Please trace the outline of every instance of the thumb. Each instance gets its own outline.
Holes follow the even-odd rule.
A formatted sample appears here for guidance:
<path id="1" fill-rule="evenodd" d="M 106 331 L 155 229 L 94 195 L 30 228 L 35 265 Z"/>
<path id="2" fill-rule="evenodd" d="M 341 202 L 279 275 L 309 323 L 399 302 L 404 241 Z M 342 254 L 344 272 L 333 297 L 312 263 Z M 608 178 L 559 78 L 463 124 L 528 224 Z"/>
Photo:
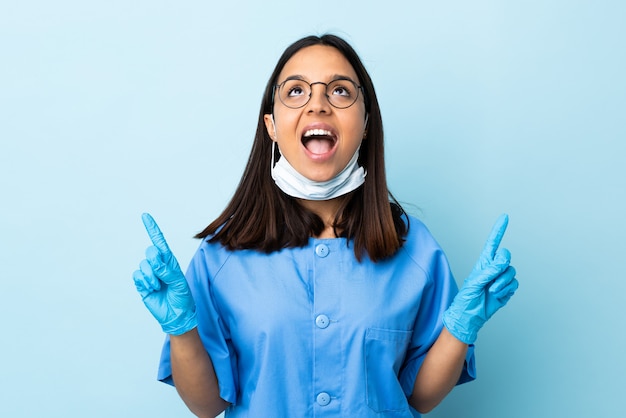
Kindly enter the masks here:
<path id="1" fill-rule="evenodd" d="M 470 283 L 476 286 L 483 287 L 501 275 L 509 267 L 511 256 L 510 252 L 506 249 L 499 249 L 492 260 L 482 259 L 480 263 L 477 264 L 471 274 L 466 280 Z"/>
<path id="2" fill-rule="evenodd" d="M 184 276 L 175 257 L 171 252 L 165 255 L 163 255 L 155 246 L 151 246 L 146 249 L 146 259 L 156 276 L 165 283 L 170 284 L 177 282 L 180 278 Z"/>
<path id="3" fill-rule="evenodd" d="M 504 268 L 508 267 L 511 261 L 511 254 L 509 250 L 505 248 L 500 248 L 502 249 L 498 249 L 493 259 L 493 260 L 492 264 L 500 268 Z"/>

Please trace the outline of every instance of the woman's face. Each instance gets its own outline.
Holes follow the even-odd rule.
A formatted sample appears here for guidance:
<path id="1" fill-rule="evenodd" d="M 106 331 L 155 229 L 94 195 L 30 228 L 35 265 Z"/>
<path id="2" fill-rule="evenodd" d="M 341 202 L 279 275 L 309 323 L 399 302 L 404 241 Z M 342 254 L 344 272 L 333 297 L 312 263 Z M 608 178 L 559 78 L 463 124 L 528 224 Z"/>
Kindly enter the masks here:
<path id="1" fill-rule="evenodd" d="M 277 88 L 274 97 L 274 117 L 268 114 L 264 116 L 266 128 L 273 141 L 277 142 L 282 154 L 293 167 L 302 175 L 314 181 L 326 181 L 331 179 L 344 169 L 360 145 L 365 131 L 365 105 L 361 91 L 355 103 L 349 107 L 341 109 L 332 106 L 326 96 L 326 86 L 317 82 L 328 83 L 339 78 L 347 78 L 360 85 L 353 67 L 337 49 L 328 46 L 316 45 L 301 49 L 289 59 L 278 77 L 277 85 L 288 79 L 297 79 L 313 85 L 310 100 L 302 107 L 294 109 L 286 106 L 279 98 L 279 93 Z M 346 91 L 340 86 L 329 89 L 328 95 L 337 95 L 336 100 L 345 100 Z M 293 88 L 283 92 L 296 100 L 303 91 L 299 88 Z M 299 83 L 307 89 L 307 84 Z"/>

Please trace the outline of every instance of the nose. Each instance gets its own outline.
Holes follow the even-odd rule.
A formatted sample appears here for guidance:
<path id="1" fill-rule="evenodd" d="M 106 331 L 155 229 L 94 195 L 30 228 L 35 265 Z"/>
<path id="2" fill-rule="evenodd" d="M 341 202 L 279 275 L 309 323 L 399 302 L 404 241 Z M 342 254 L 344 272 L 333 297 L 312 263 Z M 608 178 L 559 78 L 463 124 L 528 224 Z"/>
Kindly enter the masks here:
<path id="1" fill-rule="evenodd" d="M 330 103 L 326 91 L 327 85 L 321 82 L 311 83 L 311 96 L 307 104 L 307 112 L 322 113 L 330 113 Z"/>

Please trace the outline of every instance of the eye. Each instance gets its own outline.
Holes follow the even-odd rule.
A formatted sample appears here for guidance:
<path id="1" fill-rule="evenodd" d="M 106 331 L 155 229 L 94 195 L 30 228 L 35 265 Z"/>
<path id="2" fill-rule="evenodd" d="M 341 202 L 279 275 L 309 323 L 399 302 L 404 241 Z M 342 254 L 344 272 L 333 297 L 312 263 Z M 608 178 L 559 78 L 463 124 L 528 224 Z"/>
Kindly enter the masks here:
<path id="1" fill-rule="evenodd" d="M 308 94 L 308 87 L 302 81 L 298 80 L 289 80 L 284 86 L 284 92 L 287 97 L 297 97 Z"/>
<path id="2" fill-rule="evenodd" d="M 290 96 L 298 96 L 304 94 L 304 93 L 301 87 L 299 86 L 295 86 L 297 87 L 292 87 L 292 88 L 288 90 L 287 95 Z"/>
<path id="3" fill-rule="evenodd" d="M 350 83 L 346 81 L 341 80 L 333 83 L 329 86 L 330 94 L 340 96 L 347 97 L 351 97 L 353 94 L 354 87 L 350 85 Z"/>

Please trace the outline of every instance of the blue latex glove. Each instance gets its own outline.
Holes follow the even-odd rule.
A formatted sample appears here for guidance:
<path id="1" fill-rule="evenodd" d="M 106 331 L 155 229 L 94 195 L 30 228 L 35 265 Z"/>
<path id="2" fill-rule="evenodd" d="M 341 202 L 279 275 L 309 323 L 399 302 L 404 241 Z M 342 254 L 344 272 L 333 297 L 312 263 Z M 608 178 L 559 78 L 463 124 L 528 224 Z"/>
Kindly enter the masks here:
<path id="1" fill-rule="evenodd" d="M 160 324 L 165 333 L 173 335 L 181 335 L 197 326 L 195 303 L 186 280 L 175 257 L 171 252 L 167 243 L 154 219 L 145 212 L 142 216 L 142 220 L 153 244 L 146 249 L 146 258 L 140 264 L 140 269 L 134 272 L 133 277 L 136 287 L 148 309 Z"/>
<path id="2" fill-rule="evenodd" d="M 451 305 L 444 313 L 443 322 L 448 331 L 459 340 L 467 344 L 473 344 L 477 337 L 477 333 L 487 320 L 498 310 L 506 304 L 518 288 L 518 282 L 515 277 L 517 271 L 510 265 L 511 253 L 506 249 L 498 249 L 508 223 L 508 215 L 501 215 L 495 224 L 480 256 L 471 273 L 466 279 Z"/>

